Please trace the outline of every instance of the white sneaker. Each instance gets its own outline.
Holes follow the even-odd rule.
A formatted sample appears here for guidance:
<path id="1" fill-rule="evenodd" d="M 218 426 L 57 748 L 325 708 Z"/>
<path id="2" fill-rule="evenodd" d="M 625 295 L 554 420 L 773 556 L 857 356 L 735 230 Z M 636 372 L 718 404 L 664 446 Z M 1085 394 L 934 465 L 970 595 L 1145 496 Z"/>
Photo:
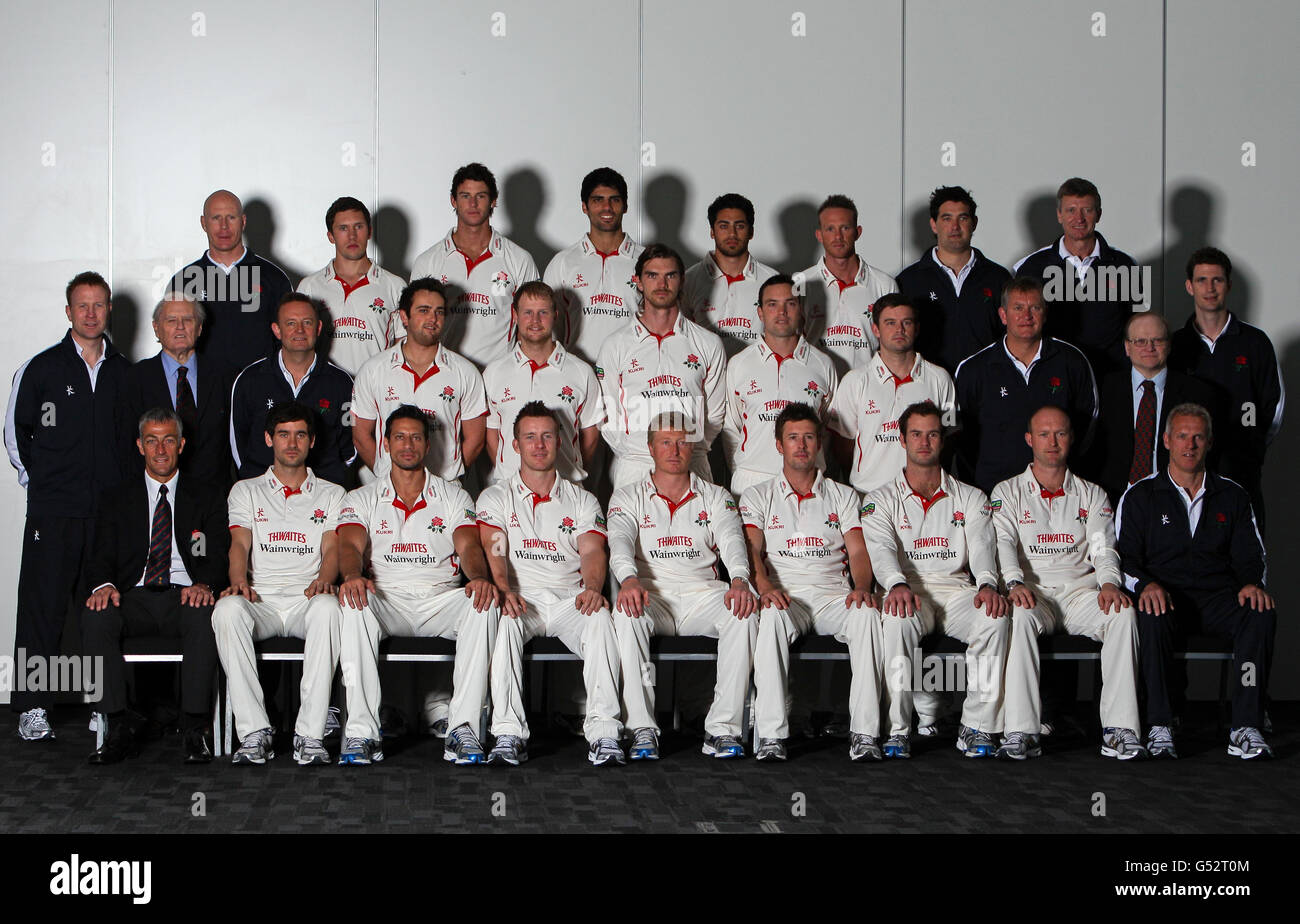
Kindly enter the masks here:
<path id="1" fill-rule="evenodd" d="M 23 740 L 32 741 L 55 739 L 55 734 L 49 723 L 46 709 L 37 707 L 26 711 L 21 714 L 19 720 L 19 735 Z"/>
<path id="2" fill-rule="evenodd" d="M 1228 755 L 1248 759 L 1252 759 L 1260 757 L 1272 757 L 1273 753 L 1271 748 L 1265 741 L 1258 729 L 1251 727 L 1244 727 L 1231 730 L 1228 751 Z"/>

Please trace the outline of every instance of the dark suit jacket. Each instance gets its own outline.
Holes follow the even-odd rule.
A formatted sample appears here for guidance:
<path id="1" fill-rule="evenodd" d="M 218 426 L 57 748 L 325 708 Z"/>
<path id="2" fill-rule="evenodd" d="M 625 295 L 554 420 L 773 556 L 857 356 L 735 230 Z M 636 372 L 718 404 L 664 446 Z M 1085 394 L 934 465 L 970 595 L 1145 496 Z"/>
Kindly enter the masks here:
<path id="1" fill-rule="evenodd" d="M 144 480 L 145 474 L 129 476 L 127 484 L 104 494 L 100 502 L 94 545 L 88 565 L 89 588 L 111 582 L 122 593 L 134 587 L 141 578 L 146 564 L 153 514 Z M 173 529 L 179 551 L 193 583 L 206 583 L 216 593 L 228 585 L 229 533 L 226 498 L 223 491 L 182 473 L 177 482 L 175 496 L 171 498 Z"/>
<path id="2" fill-rule="evenodd" d="M 1126 491 L 1134 450 L 1134 420 L 1136 393 L 1132 386 L 1130 366 L 1105 377 L 1100 390 L 1099 411 L 1088 468 L 1114 502 Z M 1221 416 L 1220 403 L 1214 391 L 1198 380 L 1170 368 L 1167 378 L 1156 431 L 1157 471 L 1163 470 L 1169 464 L 1169 454 L 1161 438 L 1170 410 L 1179 404 L 1193 402 L 1202 405 L 1211 413 L 1217 435 Z M 1212 448 L 1210 466 L 1214 467 L 1214 453 Z"/>
<path id="3" fill-rule="evenodd" d="M 224 492 L 233 484 L 233 464 L 229 445 L 230 397 L 234 374 L 212 357 L 200 357 L 196 400 L 198 419 L 198 433 L 184 433 L 186 445 L 180 461 L 180 471 Z M 145 411 L 155 407 L 174 408 L 159 353 L 133 365 L 127 373 L 127 424 L 129 431 L 125 436 L 130 463 L 127 470 L 133 474 L 144 472 L 143 458 L 134 444 L 138 434 L 138 420 Z"/>

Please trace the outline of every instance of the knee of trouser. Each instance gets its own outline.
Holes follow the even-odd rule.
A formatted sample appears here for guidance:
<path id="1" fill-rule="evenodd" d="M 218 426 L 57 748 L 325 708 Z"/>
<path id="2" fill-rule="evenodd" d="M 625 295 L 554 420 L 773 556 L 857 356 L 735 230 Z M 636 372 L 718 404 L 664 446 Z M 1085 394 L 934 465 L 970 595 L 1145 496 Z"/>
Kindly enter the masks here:
<path id="1" fill-rule="evenodd" d="M 1043 627 L 1039 612 L 1034 608 L 1025 608 L 1014 604 L 1009 618 L 1011 623 L 1011 631 L 1026 639 L 1036 639 L 1041 632 Z"/>
<path id="2" fill-rule="evenodd" d="M 758 621 L 757 634 L 762 637 L 776 637 L 788 639 L 793 628 L 793 622 L 787 610 L 773 605 L 769 605 L 750 618 Z"/>
<path id="3" fill-rule="evenodd" d="M 1120 607 L 1119 612 L 1113 612 L 1108 614 L 1105 630 L 1108 636 L 1115 633 L 1136 634 L 1138 627 L 1138 615 L 1136 609 L 1132 606 Z"/>
<path id="4" fill-rule="evenodd" d="M 341 623 L 341 608 L 336 597 L 331 594 L 317 594 L 309 599 L 304 617 L 304 621 L 308 629 L 319 623 L 325 622 L 337 625 Z"/>
<path id="5" fill-rule="evenodd" d="M 244 606 L 244 598 L 232 595 L 218 600 L 213 609 L 211 620 L 214 631 L 218 633 L 239 629 L 251 629 L 251 620 Z"/>

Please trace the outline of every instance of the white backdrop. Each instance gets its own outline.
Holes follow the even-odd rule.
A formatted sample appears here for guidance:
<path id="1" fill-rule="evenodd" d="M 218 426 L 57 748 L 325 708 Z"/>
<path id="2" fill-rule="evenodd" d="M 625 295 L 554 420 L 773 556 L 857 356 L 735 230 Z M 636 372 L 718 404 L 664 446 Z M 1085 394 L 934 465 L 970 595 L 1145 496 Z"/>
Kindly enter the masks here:
<path id="1" fill-rule="evenodd" d="M 502 190 L 496 225 L 532 252 L 540 267 L 587 228 L 577 202 L 580 178 L 595 165 L 613 165 L 632 185 L 628 230 L 641 241 L 666 240 L 696 258 L 709 247 L 704 208 L 717 193 L 743 191 L 758 207 L 754 248 L 758 258 L 793 272 L 814 262 L 814 205 L 830 191 L 855 197 L 865 230 L 859 251 L 871 263 L 894 273 L 928 246 L 924 207 L 933 186 L 963 184 L 980 202 L 976 245 L 1007 266 L 1055 235 L 1053 190 L 1068 175 L 1091 177 L 1102 190 L 1107 240 L 1154 267 L 1166 314 L 1180 325 L 1190 312 L 1181 266 L 1194 247 L 1214 242 L 1235 259 L 1234 309 L 1271 334 L 1293 387 L 1300 390 L 1300 342 L 1291 254 L 1297 238 L 1284 210 L 1296 201 L 1300 24 L 1290 0 L 1244 0 L 1229 11 L 1209 0 L 1007 0 L 713 0 L 549 0 L 412 0 L 180 3 L 157 0 L 51 0 L 0 6 L 0 111 L 8 140 L 1 153 L 0 209 L 10 230 L 0 254 L 0 302 L 9 334 L 0 340 L 0 373 L 6 376 L 65 331 L 63 286 L 80 269 L 98 269 L 114 284 L 114 340 L 135 359 L 156 351 L 146 316 L 162 282 L 205 248 L 197 220 L 205 194 L 225 186 L 242 195 L 249 215 L 248 241 L 297 279 L 330 259 L 323 211 L 337 195 L 356 195 L 376 210 L 376 257 L 405 276 L 412 258 L 451 227 L 448 182 L 456 166 L 478 159 L 493 167 Z M 1297 698 L 1295 606 L 1300 598 L 1288 512 L 1298 507 L 1282 461 L 1300 449 L 1300 430 L 1288 423 L 1272 452 L 1265 483 L 1271 495 L 1269 546 L 1282 613 L 1273 694 Z M 0 502 L 10 515 L 0 534 L 0 649 L 10 644 L 24 497 L 14 478 L 2 480 Z"/>

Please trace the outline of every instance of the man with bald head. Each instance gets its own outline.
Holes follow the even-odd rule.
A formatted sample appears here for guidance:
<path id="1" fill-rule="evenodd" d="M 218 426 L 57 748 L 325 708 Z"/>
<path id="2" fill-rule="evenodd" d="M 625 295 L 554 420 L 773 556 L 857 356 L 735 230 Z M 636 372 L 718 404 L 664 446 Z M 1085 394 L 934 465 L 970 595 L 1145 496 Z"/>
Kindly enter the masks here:
<path id="1" fill-rule="evenodd" d="M 199 224 L 208 238 L 208 249 L 203 256 L 174 275 L 167 290 L 184 293 L 202 304 L 207 315 L 204 333 L 198 345 L 200 354 L 212 357 L 237 371 L 270 353 L 274 345 L 270 326 L 281 297 L 292 290 L 288 277 L 280 267 L 252 252 L 242 241 L 246 220 L 241 201 L 232 192 L 222 189 L 211 193 L 205 201 Z"/>
<path id="2" fill-rule="evenodd" d="M 129 444 L 134 428 L 131 424 L 150 408 L 173 408 L 182 421 L 186 438 L 178 468 L 185 474 L 224 490 L 233 483 L 228 431 L 231 387 L 235 372 L 215 358 L 207 358 L 200 364 L 195 347 L 203 332 L 207 315 L 201 303 L 181 292 L 167 292 L 153 310 L 153 331 L 161 347 L 160 352 L 133 365 L 127 373 L 126 396 L 128 411 L 124 419 Z M 127 454 L 134 470 L 141 468 L 143 458 L 131 443 Z"/>
<path id="3" fill-rule="evenodd" d="M 1130 484 L 1161 470 L 1168 465 L 1168 452 L 1159 438 L 1171 408 L 1188 401 L 1208 408 L 1217 419 L 1219 409 L 1211 387 L 1187 374 L 1168 368 L 1171 346 L 1170 328 L 1163 317 L 1150 311 L 1131 315 L 1125 327 L 1124 348 L 1130 366 L 1106 376 L 1101 385 L 1097 428 L 1089 459 L 1083 468 L 1106 489 L 1111 500 L 1116 503 Z"/>

